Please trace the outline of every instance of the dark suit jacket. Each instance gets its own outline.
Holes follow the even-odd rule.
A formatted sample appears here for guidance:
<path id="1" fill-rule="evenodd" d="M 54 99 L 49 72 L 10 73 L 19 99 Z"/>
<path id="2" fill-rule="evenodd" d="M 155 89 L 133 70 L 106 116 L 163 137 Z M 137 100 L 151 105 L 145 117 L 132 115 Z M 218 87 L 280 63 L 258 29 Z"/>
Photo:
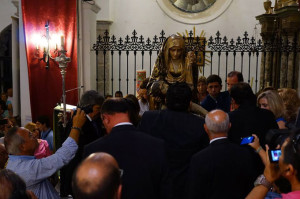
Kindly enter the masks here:
<path id="1" fill-rule="evenodd" d="M 201 106 L 207 110 L 207 111 L 211 111 L 215 109 L 220 109 L 226 112 L 230 112 L 231 98 L 228 91 L 223 91 L 225 92 L 220 92 L 220 93 L 217 98 L 218 99 L 214 99 L 209 95 L 207 95 L 205 99 L 201 102 Z"/>
<path id="2" fill-rule="evenodd" d="M 203 123 L 204 125 L 204 119 L 187 112 L 177 112 L 169 110 L 165 110 L 161 111 L 148 111 L 143 114 L 139 127 L 140 130 L 145 132 L 150 135 L 163 139 L 165 142 L 168 162 L 170 170 L 170 174 L 169 178 L 173 183 L 173 198 L 183 198 L 185 183 L 186 182 L 187 170 L 192 155 L 204 148 L 208 145 L 208 137 L 204 130 Z"/>
<path id="3" fill-rule="evenodd" d="M 119 167 L 125 171 L 122 178 L 122 199 L 153 199 L 166 198 L 168 191 L 166 179 L 164 176 L 167 175 L 167 169 L 163 141 L 144 134 L 145 133 L 139 132 L 133 125 L 122 125 L 114 127 L 108 135 L 86 146 L 84 150 L 84 157 L 86 157 L 92 153 L 97 152 L 105 152 L 111 154 L 116 159 L 119 164 Z"/>
<path id="4" fill-rule="evenodd" d="M 243 199 L 250 192 L 253 187 L 253 184 L 256 178 L 260 174 L 255 172 L 255 165 L 250 157 L 249 151 L 242 147 L 230 142 L 227 138 L 213 141 L 209 146 L 193 156 L 190 165 L 187 190 L 187 199 L 220 199 L 224 198 L 237 199 Z"/>
<path id="5" fill-rule="evenodd" d="M 278 129 L 278 126 L 275 117 L 271 111 L 259 108 L 254 105 L 241 105 L 238 109 L 234 111 L 229 113 L 230 120 L 231 124 L 231 128 L 228 134 L 228 138 L 235 143 L 240 144 L 241 137 L 246 137 L 255 134 L 259 137 L 261 146 L 265 147 L 265 136 L 269 129 Z"/>
<path id="6" fill-rule="evenodd" d="M 78 145 L 78 149 L 76 153 L 74 158 L 70 161 L 70 163 L 61 169 L 61 193 L 64 195 L 72 194 L 72 185 L 71 187 L 73 172 L 74 172 L 76 168 L 83 159 L 83 152 L 84 146 L 94 141 L 103 136 L 104 136 L 104 131 L 102 128 L 102 122 L 100 118 L 99 118 L 94 121 L 87 120 L 82 128 L 82 132 L 80 134 Z M 72 121 L 71 121 L 67 124 L 66 131 L 68 137 L 71 130 L 72 125 Z M 94 122 L 97 126 L 97 131 L 93 123 Z"/>

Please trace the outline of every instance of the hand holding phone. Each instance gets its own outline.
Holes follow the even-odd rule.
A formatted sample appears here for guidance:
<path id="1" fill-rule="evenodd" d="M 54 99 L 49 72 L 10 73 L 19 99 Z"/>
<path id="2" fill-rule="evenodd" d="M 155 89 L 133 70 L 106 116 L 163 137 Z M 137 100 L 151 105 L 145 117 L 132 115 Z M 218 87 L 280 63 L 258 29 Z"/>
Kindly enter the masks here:
<path id="1" fill-rule="evenodd" d="M 245 137 L 241 138 L 241 143 L 239 144 L 243 145 L 251 143 L 254 141 L 254 136 L 248 136 L 250 137 Z"/>

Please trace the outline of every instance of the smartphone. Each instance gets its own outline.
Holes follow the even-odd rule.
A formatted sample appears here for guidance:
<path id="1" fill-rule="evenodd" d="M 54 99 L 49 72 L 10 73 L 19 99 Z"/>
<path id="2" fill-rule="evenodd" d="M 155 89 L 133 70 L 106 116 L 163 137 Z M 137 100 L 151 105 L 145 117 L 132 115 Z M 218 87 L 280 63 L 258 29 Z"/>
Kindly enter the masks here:
<path id="1" fill-rule="evenodd" d="M 250 137 L 245 137 L 241 138 L 241 143 L 239 144 L 243 145 L 251 143 L 254 141 L 254 136 L 248 136 Z"/>
<path id="2" fill-rule="evenodd" d="M 281 157 L 281 150 L 280 149 L 278 150 L 269 150 L 269 156 L 270 162 L 275 163 L 273 162 L 278 162 L 279 160 L 280 155 Z"/>

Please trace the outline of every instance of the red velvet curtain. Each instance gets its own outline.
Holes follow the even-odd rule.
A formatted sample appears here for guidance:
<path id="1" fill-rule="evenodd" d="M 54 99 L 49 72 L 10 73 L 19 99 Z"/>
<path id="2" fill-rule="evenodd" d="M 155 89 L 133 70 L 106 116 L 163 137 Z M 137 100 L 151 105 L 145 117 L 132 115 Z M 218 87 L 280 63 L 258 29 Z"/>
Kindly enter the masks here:
<path id="1" fill-rule="evenodd" d="M 33 121 L 36 121 L 37 117 L 44 115 L 48 115 L 50 119 L 52 119 L 53 109 L 61 100 L 62 94 L 62 77 L 58 65 L 54 60 L 50 60 L 49 68 L 45 69 L 46 63 L 36 58 L 35 54 L 36 50 L 36 42 L 34 37 L 44 37 L 46 34 L 45 24 L 49 21 L 49 29 L 50 37 L 55 34 L 64 36 L 65 44 L 65 48 L 67 51 L 66 56 L 71 58 L 71 62 L 68 64 L 65 82 L 66 82 L 66 90 L 78 87 L 77 86 L 77 29 L 76 0 L 22 0 L 22 10 L 25 36 L 28 71 L 29 78 L 30 98 Z M 77 91 L 67 92 L 67 103 L 75 105 L 78 99 Z M 40 45 L 40 58 L 43 50 Z M 54 55 L 52 50 L 52 55 Z"/>

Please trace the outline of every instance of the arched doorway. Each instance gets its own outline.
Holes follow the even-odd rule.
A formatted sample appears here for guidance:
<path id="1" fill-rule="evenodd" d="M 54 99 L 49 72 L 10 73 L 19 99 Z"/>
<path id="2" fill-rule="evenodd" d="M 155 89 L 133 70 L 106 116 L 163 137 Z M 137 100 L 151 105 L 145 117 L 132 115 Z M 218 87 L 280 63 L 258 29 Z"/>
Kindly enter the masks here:
<path id="1" fill-rule="evenodd" d="M 2 92 L 7 91 L 8 88 L 12 88 L 12 25 L 10 24 L 5 28 L 1 31 L 0 36 L 0 91 Z"/>

